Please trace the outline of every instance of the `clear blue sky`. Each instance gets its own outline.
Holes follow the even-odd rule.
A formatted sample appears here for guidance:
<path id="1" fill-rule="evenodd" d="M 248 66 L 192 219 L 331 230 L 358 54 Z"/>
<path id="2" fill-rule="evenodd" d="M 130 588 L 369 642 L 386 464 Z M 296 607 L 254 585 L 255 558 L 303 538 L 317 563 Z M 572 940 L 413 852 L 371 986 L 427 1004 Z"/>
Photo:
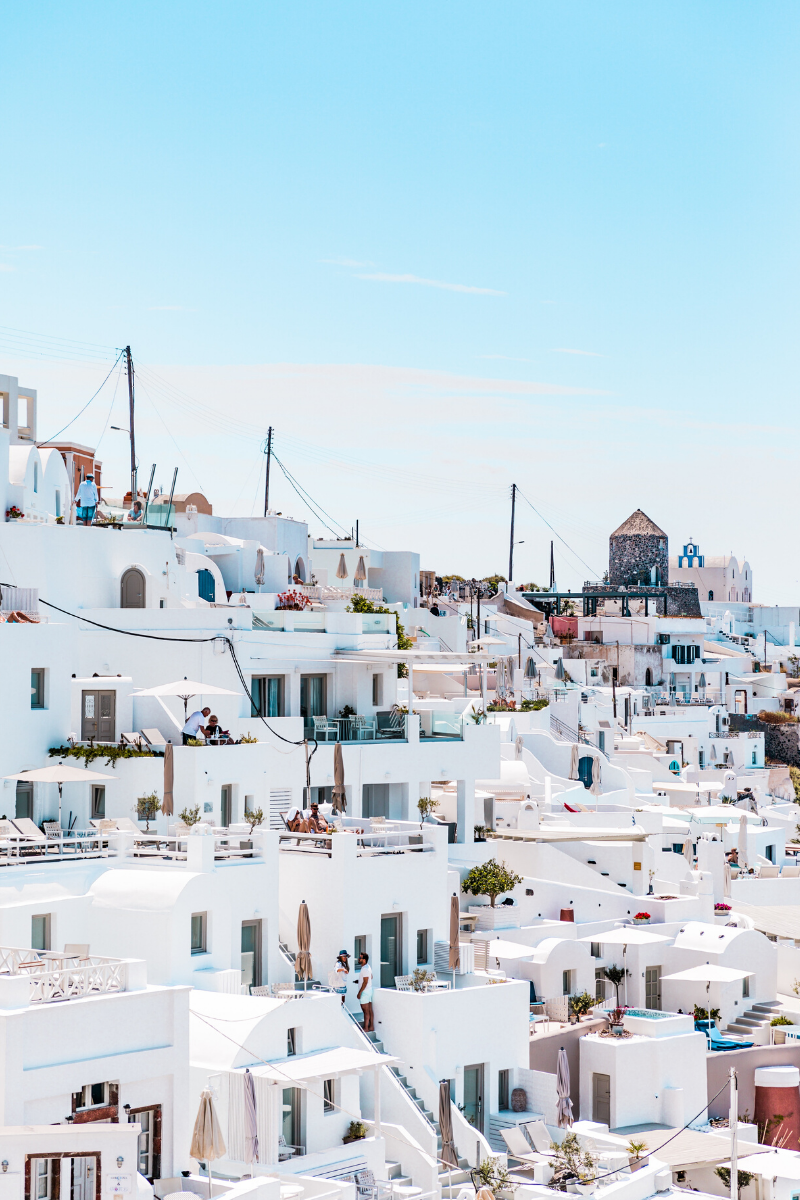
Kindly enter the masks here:
<path id="1" fill-rule="evenodd" d="M 357 518 L 376 544 L 421 550 L 425 566 L 477 574 L 507 568 L 507 486 L 514 480 L 566 539 L 558 583 L 574 587 L 605 568 L 608 532 L 639 506 L 668 531 L 673 547 L 693 535 L 707 554 L 735 551 L 753 563 L 757 600 L 800 601 L 796 539 L 785 534 L 796 478 L 798 275 L 798 53 L 800 10 L 795 3 L 707 2 L 409 3 L 67 3 L 5 6 L 0 121 L 0 325 L 110 347 L 131 343 L 138 360 L 198 402 L 182 405 L 150 379 L 158 418 L 143 404 L 139 457 L 168 477 L 174 461 L 185 490 L 201 481 L 219 510 L 257 508 L 260 433 L 272 423 L 283 460 L 326 511 L 347 527 Z M 61 425 L 90 396 L 108 369 L 37 356 L 0 330 L 0 367 L 41 388 L 42 436 Z M 551 533 L 528 508 L 521 518 L 518 578 L 544 579 Z M 70 432 L 84 442 L 100 439 L 112 395 L 104 392 Z M 124 483 L 125 437 L 106 432 L 101 449 L 112 479 Z M 297 516 L 307 513 L 278 472 L 274 502 Z"/>

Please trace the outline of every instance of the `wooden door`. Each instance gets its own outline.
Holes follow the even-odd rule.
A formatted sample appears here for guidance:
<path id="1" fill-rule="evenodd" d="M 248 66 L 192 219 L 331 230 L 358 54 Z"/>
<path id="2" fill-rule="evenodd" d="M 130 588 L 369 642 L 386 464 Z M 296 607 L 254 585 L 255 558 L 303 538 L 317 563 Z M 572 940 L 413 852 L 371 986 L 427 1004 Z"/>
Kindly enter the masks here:
<path id="1" fill-rule="evenodd" d="M 115 742 L 115 705 L 116 695 L 115 691 L 86 690 L 82 692 L 81 741 L 92 739 L 104 742 Z"/>
<path id="2" fill-rule="evenodd" d="M 145 608 L 145 581 L 143 573 L 136 568 L 130 568 L 124 572 L 121 581 L 121 608 Z"/>
<path id="3" fill-rule="evenodd" d="M 610 1127 L 610 1076 L 602 1073 L 593 1073 L 593 1102 L 592 1119 L 596 1122 L 602 1122 Z"/>

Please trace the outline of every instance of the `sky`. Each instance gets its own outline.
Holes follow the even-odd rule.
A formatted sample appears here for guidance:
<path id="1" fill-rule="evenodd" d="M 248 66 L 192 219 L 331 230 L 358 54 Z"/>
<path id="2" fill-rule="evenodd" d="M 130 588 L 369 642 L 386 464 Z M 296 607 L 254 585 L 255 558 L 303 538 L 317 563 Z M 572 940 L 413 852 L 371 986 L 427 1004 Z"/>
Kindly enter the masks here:
<path id="1" fill-rule="evenodd" d="M 106 482 L 122 495 L 128 465 L 126 384 L 114 359 L 130 343 L 136 366 L 136 428 L 140 473 L 167 487 L 177 466 L 179 492 L 202 489 L 219 513 L 263 512 L 264 436 L 275 429 L 269 506 L 308 522 L 314 536 L 359 530 L 372 547 L 420 551 L 423 568 L 468 576 L 508 572 L 511 483 L 518 485 L 514 579 L 547 583 L 552 538 L 558 586 L 575 589 L 607 568 L 608 534 L 639 506 L 668 533 L 673 553 L 692 537 L 708 555 L 732 552 L 752 564 L 756 601 L 800 604 L 800 561 L 791 523 L 798 436 L 798 131 L 800 11 L 796 3 L 714 0 L 458 3 L 184 3 L 174 0 L 116 6 L 65 1 L 5 7 L 0 20 L 4 57 L 0 109 L 0 370 L 39 390 L 39 438 L 60 431 L 99 450 Z"/>

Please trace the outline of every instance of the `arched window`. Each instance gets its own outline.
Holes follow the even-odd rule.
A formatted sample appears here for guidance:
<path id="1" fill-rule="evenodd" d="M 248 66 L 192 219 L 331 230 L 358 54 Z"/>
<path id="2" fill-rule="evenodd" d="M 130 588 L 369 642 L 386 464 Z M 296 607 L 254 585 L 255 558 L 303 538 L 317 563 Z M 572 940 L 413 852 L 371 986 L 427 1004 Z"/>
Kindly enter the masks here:
<path id="1" fill-rule="evenodd" d="M 708 600 L 713 602 L 714 596 L 713 590 L 709 590 L 708 595 Z"/>
<path id="2" fill-rule="evenodd" d="M 652 670 L 648 667 L 645 672 L 645 686 L 649 687 L 652 686 Z"/>
<path id="3" fill-rule="evenodd" d="M 142 571 L 137 568 L 133 567 L 128 569 L 123 573 L 121 581 L 121 608 L 145 608 L 145 579 Z"/>
<path id="4" fill-rule="evenodd" d="M 295 564 L 294 573 L 301 581 L 305 581 L 305 566 L 302 558 L 298 557 Z"/>

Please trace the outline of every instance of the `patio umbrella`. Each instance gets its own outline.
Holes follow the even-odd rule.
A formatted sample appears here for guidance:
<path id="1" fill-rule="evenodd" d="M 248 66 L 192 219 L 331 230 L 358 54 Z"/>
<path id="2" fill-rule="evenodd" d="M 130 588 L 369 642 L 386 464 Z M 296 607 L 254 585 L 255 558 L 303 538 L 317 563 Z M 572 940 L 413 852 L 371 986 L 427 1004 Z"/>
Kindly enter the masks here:
<path id="1" fill-rule="evenodd" d="M 58 787 L 59 806 L 58 811 L 58 822 L 61 827 L 62 811 L 62 788 L 64 783 L 81 783 L 87 781 L 111 780 L 116 777 L 84 769 L 74 768 L 61 763 L 52 766 L 23 772 L 5 777 L 14 780 L 44 783 L 56 783 Z"/>
<path id="2" fill-rule="evenodd" d="M 684 982 L 705 982 L 708 995 L 711 983 L 725 983 L 736 982 L 756 973 L 748 972 L 715 964 L 703 964 L 666 976 L 662 976 L 662 980 L 672 980 Z"/>
<path id="3" fill-rule="evenodd" d="M 522 737 L 518 735 L 515 740 L 515 753 L 516 759 L 521 759 L 524 746 Z"/>
<path id="4" fill-rule="evenodd" d="M 557 1109 L 557 1123 L 560 1128 L 571 1127 L 573 1123 L 572 1102 L 570 1098 L 570 1074 L 567 1056 L 565 1049 L 561 1047 L 558 1054 L 556 1078 L 558 1102 Z"/>
<path id="5" fill-rule="evenodd" d="M 440 1161 L 450 1167 L 458 1169 L 458 1157 L 454 1143 L 453 1136 L 451 1110 L 450 1081 L 445 1079 L 440 1081 L 439 1090 L 439 1120 L 442 1145 L 440 1156 Z"/>
<path id="6" fill-rule="evenodd" d="M 244 1120 L 245 1142 L 247 1153 L 247 1161 L 251 1164 L 259 1161 L 259 1145 L 257 1133 L 257 1114 L 255 1092 L 253 1077 L 249 1069 L 245 1069 L 244 1078 Z"/>
<path id="7" fill-rule="evenodd" d="M 557 662 L 555 672 L 555 678 L 558 680 L 563 681 L 565 676 L 563 661 L 563 658 L 560 657 Z"/>
<path id="8" fill-rule="evenodd" d="M 571 745 L 571 757 L 570 764 L 569 779 L 574 780 L 578 780 L 579 778 L 578 768 L 579 758 L 579 748 L 577 742 Z"/>
<path id="9" fill-rule="evenodd" d="M 592 765 L 592 780 L 590 790 L 592 795 L 600 795 L 602 790 L 601 785 L 601 770 L 599 757 L 594 754 Z"/>
<path id="10" fill-rule="evenodd" d="M 367 578 L 366 570 L 363 556 L 360 555 L 354 576 L 354 582 L 365 582 Z"/>
<path id="11" fill-rule="evenodd" d="M 265 556 L 267 552 L 264 546 L 259 545 L 256 552 L 255 575 L 255 584 L 262 587 L 265 581 Z"/>
<path id="12" fill-rule="evenodd" d="M 208 1163 L 209 1197 L 212 1193 L 211 1162 L 224 1156 L 227 1151 L 213 1104 L 211 1091 L 207 1087 L 202 1090 L 200 1104 L 194 1125 L 189 1154 L 199 1162 Z"/>
<path id="13" fill-rule="evenodd" d="M 738 864 L 741 869 L 747 864 L 747 815 L 743 811 L 740 816 L 740 824 L 738 838 Z"/>
<path id="14" fill-rule="evenodd" d="M 347 578 L 348 574 L 346 562 L 344 553 L 340 553 L 340 560 L 337 568 L 336 577 L 341 580 Z"/>
<path id="15" fill-rule="evenodd" d="M 453 892 L 450 903 L 449 953 L 448 966 L 453 971 L 460 967 L 459 929 L 460 923 L 460 906 L 458 896 Z"/>
<path id="16" fill-rule="evenodd" d="M 332 811 L 336 813 L 344 813 L 347 807 L 342 749 L 340 741 L 335 743 L 334 750 L 334 785 L 332 795 Z"/>
<path id="17" fill-rule="evenodd" d="M 306 981 L 312 977 L 312 965 L 310 953 L 310 919 L 307 905 L 303 899 L 299 908 L 297 929 L 298 951 L 295 967 L 298 977 Z"/>
<path id="18" fill-rule="evenodd" d="M 693 854 L 693 843 L 692 836 L 688 835 L 684 842 L 683 855 L 691 867 L 693 866 L 694 855 Z"/>
<path id="19" fill-rule="evenodd" d="M 133 695 L 137 697 L 153 696 L 159 699 L 166 696 L 178 697 L 184 701 L 185 720 L 188 714 L 188 700 L 196 695 L 241 695 L 241 693 L 206 683 L 190 680 L 184 676 L 184 679 L 152 688 L 136 690 Z"/>
<path id="20" fill-rule="evenodd" d="M 536 667 L 533 657 L 528 657 L 526 663 L 524 675 L 525 679 L 531 679 L 535 680 L 537 677 Z"/>
<path id="21" fill-rule="evenodd" d="M 172 815 L 174 810 L 173 801 L 174 767 L 173 746 L 171 742 L 167 742 L 165 746 L 164 755 L 164 768 L 163 791 L 162 812 L 166 815 Z"/>
<path id="22" fill-rule="evenodd" d="M 731 894 L 731 871 L 729 862 L 726 861 L 724 867 L 723 894 L 724 898 L 730 898 Z"/>

